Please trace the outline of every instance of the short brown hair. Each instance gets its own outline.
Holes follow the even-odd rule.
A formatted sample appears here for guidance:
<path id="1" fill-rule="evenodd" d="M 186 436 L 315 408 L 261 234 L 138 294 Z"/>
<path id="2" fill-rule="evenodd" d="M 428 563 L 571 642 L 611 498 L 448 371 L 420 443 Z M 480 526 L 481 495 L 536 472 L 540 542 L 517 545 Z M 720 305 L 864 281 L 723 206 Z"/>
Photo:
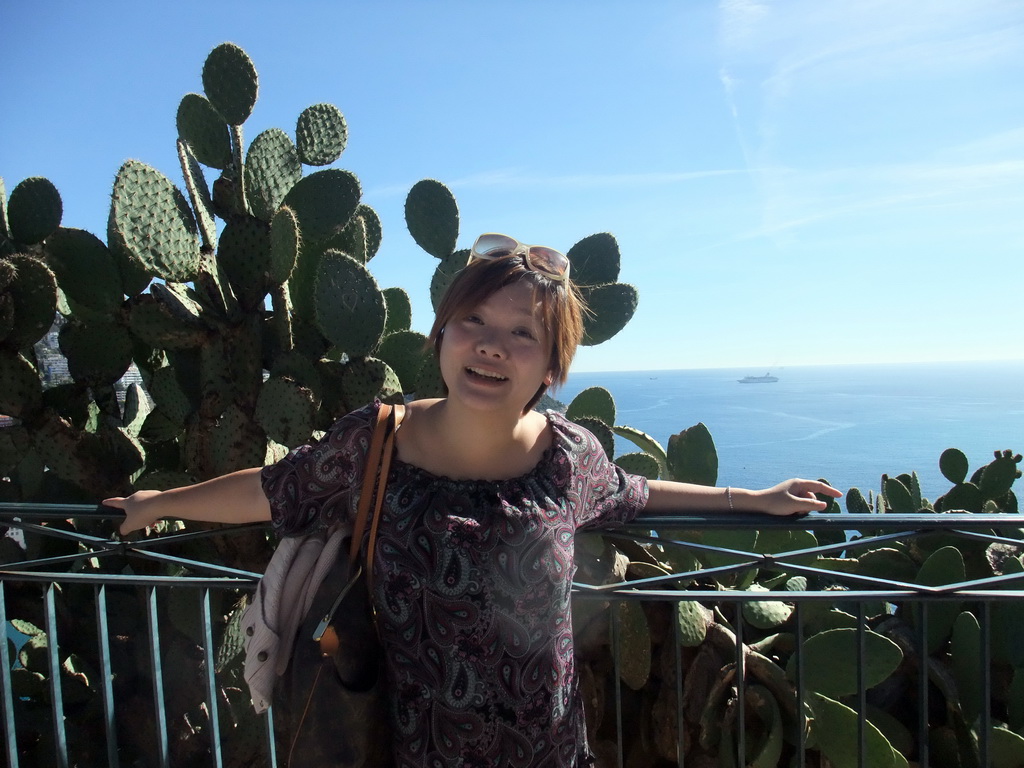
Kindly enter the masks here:
<path id="1" fill-rule="evenodd" d="M 528 266 L 522 254 L 501 259 L 473 261 L 459 272 L 444 294 L 438 306 L 429 339 L 439 357 L 444 327 L 454 317 L 471 310 L 505 287 L 520 282 L 531 283 L 535 301 L 541 305 L 540 321 L 551 344 L 550 368 L 555 386 L 565 384 L 571 363 L 583 336 L 583 318 L 585 305 L 575 285 L 569 280 L 562 282 L 551 280 Z M 540 399 L 547 387 L 543 384 L 525 410 L 530 410 Z"/>

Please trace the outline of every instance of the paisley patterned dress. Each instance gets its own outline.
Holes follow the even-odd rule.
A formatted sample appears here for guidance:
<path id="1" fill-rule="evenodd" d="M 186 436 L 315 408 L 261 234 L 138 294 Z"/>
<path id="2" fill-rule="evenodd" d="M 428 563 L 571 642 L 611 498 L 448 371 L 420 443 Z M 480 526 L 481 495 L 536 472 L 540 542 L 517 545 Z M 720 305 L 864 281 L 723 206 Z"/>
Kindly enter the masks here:
<path id="1" fill-rule="evenodd" d="M 631 520 L 645 506 L 649 492 L 645 478 L 626 474 L 610 462 L 594 435 L 553 412 L 546 413 L 554 440 L 535 469 L 518 478 L 494 482 L 451 480 L 395 459 L 390 473 L 373 569 L 375 604 L 387 662 L 396 764 L 401 767 L 482 766 L 577 766 L 589 762 L 584 716 L 576 679 L 569 593 L 574 570 L 574 532 L 586 526 L 611 525 Z M 318 443 L 297 448 L 284 459 L 262 471 L 263 486 L 271 505 L 275 529 L 282 535 L 299 534 L 353 517 L 376 407 L 375 403 L 341 418 Z"/>

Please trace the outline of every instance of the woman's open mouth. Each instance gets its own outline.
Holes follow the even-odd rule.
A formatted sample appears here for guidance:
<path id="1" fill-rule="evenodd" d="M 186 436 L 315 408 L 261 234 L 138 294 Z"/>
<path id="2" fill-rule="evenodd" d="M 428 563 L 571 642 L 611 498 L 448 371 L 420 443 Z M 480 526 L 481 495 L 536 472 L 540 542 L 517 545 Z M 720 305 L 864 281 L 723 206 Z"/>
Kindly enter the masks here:
<path id="1" fill-rule="evenodd" d="M 502 382 L 507 381 L 507 378 L 497 373 L 483 369 L 472 367 L 467 367 L 465 370 L 471 377 L 482 380 L 494 382 Z"/>

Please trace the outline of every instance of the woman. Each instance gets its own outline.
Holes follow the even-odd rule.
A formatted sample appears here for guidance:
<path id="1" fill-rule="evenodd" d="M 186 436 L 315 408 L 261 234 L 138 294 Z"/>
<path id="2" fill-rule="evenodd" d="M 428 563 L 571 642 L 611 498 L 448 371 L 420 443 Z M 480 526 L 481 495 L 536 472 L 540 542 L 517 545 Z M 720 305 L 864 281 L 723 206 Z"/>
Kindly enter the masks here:
<path id="1" fill-rule="evenodd" d="M 387 664 L 397 766 L 578 766 L 591 760 L 574 666 L 570 605 L 574 533 L 581 528 L 627 522 L 641 512 L 756 511 L 784 515 L 824 509 L 814 494 L 841 495 L 823 483 L 794 479 L 761 491 L 704 487 L 627 475 L 611 463 L 592 434 L 553 412 L 541 415 L 531 409 L 548 387 L 563 383 L 582 333 L 582 304 L 569 276 L 568 258 L 552 248 L 524 245 L 505 235 L 487 234 L 477 239 L 466 266 L 441 301 L 431 335 L 448 392 L 445 398 L 410 402 L 397 438 L 374 559 L 374 601 Z M 124 534 L 169 517 L 228 523 L 270 520 L 282 536 L 347 522 L 353 513 L 377 403 L 341 418 L 319 442 L 298 448 L 274 466 L 245 470 L 200 484 L 165 492 L 144 491 L 104 502 L 125 510 Z"/>

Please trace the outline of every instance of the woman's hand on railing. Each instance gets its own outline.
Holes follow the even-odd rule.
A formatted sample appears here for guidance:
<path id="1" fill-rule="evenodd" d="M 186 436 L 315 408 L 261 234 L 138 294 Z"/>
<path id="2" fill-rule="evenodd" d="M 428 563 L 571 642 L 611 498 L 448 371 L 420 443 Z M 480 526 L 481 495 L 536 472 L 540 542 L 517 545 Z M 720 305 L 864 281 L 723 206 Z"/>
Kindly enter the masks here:
<path id="1" fill-rule="evenodd" d="M 838 499 L 843 495 L 840 491 L 822 482 L 795 478 L 785 481 L 767 489 L 750 492 L 757 502 L 757 506 L 749 511 L 758 511 L 773 515 L 781 516 L 806 513 L 814 511 L 823 511 L 829 506 L 826 502 L 818 500 L 815 493 Z"/>
<path id="2" fill-rule="evenodd" d="M 164 518 L 179 519 L 226 524 L 235 524 L 266 521 L 271 519 L 269 502 L 263 492 L 260 477 L 261 468 L 252 468 L 239 471 L 197 484 L 164 491 L 140 490 L 127 497 L 113 497 L 102 501 L 104 505 L 125 510 L 126 517 L 119 528 L 122 535 L 147 527 Z"/>
<path id="3" fill-rule="evenodd" d="M 155 501 L 163 492 L 152 490 L 143 490 L 126 497 L 114 497 L 103 500 L 103 505 L 123 510 L 125 514 L 125 518 L 119 526 L 119 533 L 123 535 L 148 527 L 156 523 L 162 516 L 159 510 L 159 504 Z"/>

